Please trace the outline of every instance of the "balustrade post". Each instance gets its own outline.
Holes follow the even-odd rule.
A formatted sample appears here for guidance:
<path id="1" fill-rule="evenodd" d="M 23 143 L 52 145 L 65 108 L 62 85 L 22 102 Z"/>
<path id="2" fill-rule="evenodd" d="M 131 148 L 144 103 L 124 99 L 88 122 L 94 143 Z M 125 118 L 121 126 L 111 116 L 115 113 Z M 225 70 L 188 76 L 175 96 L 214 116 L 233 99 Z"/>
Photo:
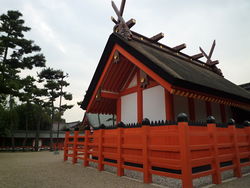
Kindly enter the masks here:
<path id="1" fill-rule="evenodd" d="M 247 135 L 248 139 L 248 152 L 250 152 L 250 121 L 245 121 L 244 124 L 246 130 L 248 137 Z M 248 157 L 249 159 L 250 161 L 250 156 Z"/>
<path id="2" fill-rule="evenodd" d="M 212 152 L 211 152 L 213 157 L 212 168 L 213 169 L 215 170 L 212 176 L 213 182 L 215 184 L 221 184 L 222 180 L 221 181 L 220 164 L 218 156 L 219 155 L 218 148 L 218 142 L 216 128 L 215 118 L 213 116 L 209 116 L 207 120 L 207 125 L 210 139 L 211 139 L 212 148 Z"/>
<path id="3" fill-rule="evenodd" d="M 65 134 L 64 147 L 64 161 L 68 160 L 68 146 L 69 138 L 68 138 L 70 133 L 68 130 Z"/>
<path id="4" fill-rule="evenodd" d="M 239 146 L 238 147 L 237 131 L 235 126 L 235 122 L 229 125 L 230 132 L 232 137 L 233 148 L 234 152 L 232 153 L 234 154 L 233 159 L 233 165 L 235 165 L 234 172 L 234 176 L 239 178 L 240 177 L 242 176 L 240 163 Z"/>
<path id="5" fill-rule="evenodd" d="M 87 130 L 85 130 L 84 143 L 84 161 L 83 165 L 86 167 L 87 166 L 89 166 L 89 161 L 88 158 L 89 160 L 89 155 L 88 150 L 89 152 L 88 148 L 89 138 L 88 138 L 90 130 L 85 129 Z"/>
<path id="6" fill-rule="evenodd" d="M 77 161 L 77 147 L 78 137 L 79 131 L 74 131 L 74 135 L 73 146 L 73 151 L 72 162 L 74 165 Z"/>
<path id="7" fill-rule="evenodd" d="M 179 135 L 180 153 L 181 167 L 182 183 L 182 187 L 185 188 L 191 188 L 193 187 L 192 178 L 192 174 L 191 157 L 190 143 L 189 136 L 188 118 L 187 115 L 184 113 L 182 113 L 177 116 L 178 126 Z"/>
<path id="8" fill-rule="evenodd" d="M 105 127 L 101 126 L 99 130 L 98 146 L 98 169 L 99 171 L 103 171 L 104 170 L 103 159 L 103 142 L 102 144 L 103 140 L 103 131 L 105 131 L 103 128 Z"/>
<path id="9" fill-rule="evenodd" d="M 148 140 L 149 134 L 149 127 L 150 129 L 149 125 L 142 125 L 142 135 L 143 143 L 142 141 L 143 147 L 142 145 L 143 149 L 143 171 L 144 183 L 152 183 L 152 174 L 150 172 L 151 166 L 150 168 L 149 156 L 149 152 L 148 148 L 149 142 L 148 143 L 149 138 Z"/>
<path id="10" fill-rule="evenodd" d="M 117 164 L 117 175 L 120 176 L 124 176 L 124 170 L 122 166 L 123 166 L 122 150 L 123 138 L 123 128 L 124 124 L 121 122 L 119 122 L 117 126 L 117 151 L 118 155 Z"/>

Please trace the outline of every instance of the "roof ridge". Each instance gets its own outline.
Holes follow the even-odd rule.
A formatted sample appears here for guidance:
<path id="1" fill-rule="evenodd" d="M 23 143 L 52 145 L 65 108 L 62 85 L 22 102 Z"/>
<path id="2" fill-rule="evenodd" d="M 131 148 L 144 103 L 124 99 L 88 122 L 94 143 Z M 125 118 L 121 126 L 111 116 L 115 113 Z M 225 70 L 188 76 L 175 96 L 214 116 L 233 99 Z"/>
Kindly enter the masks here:
<path id="1" fill-rule="evenodd" d="M 195 59 L 191 59 L 193 58 L 189 55 L 182 52 L 173 50 L 174 49 L 170 47 L 157 41 L 155 42 L 153 41 L 149 38 L 141 34 L 134 31 L 131 31 L 133 35 L 132 36 L 132 41 L 133 39 L 135 40 L 149 46 L 161 51 L 169 54 L 174 56 L 175 57 L 180 58 L 188 62 L 189 63 L 193 64 L 202 68 L 204 68 L 223 77 L 224 77 L 221 72 L 214 70 L 209 66 L 205 64 L 205 62 Z M 218 69 L 217 66 L 216 68 Z"/>
<path id="2" fill-rule="evenodd" d="M 125 6 L 126 0 L 122 0 L 119 10 L 116 5 L 113 1 L 111 3 L 114 10 L 118 18 L 117 20 L 113 17 L 111 17 L 111 19 L 115 24 L 113 31 L 121 36 L 127 40 L 131 40 L 135 39 L 139 41 L 142 40 L 146 39 L 147 42 L 144 44 L 150 45 L 157 48 L 158 50 L 163 49 L 167 50 L 176 56 L 179 57 L 180 54 L 182 56 L 191 63 L 207 69 L 208 70 L 217 74 L 223 77 L 222 71 L 218 68 L 216 66 L 219 62 L 218 60 L 214 61 L 210 60 L 215 46 L 215 39 L 208 56 L 200 46 L 200 49 L 201 53 L 190 56 L 181 52 L 185 47 L 186 49 L 186 44 L 182 44 L 172 48 L 163 44 L 159 43 L 158 41 L 164 37 L 164 33 L 160 33 L 150 38 L 147 37 L 135 32 L 131 30 L 130 29 L 135 25 L 136 21 L 135 19 L 131 19 L 126 22 L 123 17 L 124 8 Z M 207 58 L 207 62 L 205 63 L 197 59 L 202 58 L 203 56 Z M 194 61 L 195 63 L 192 62 Z"/>

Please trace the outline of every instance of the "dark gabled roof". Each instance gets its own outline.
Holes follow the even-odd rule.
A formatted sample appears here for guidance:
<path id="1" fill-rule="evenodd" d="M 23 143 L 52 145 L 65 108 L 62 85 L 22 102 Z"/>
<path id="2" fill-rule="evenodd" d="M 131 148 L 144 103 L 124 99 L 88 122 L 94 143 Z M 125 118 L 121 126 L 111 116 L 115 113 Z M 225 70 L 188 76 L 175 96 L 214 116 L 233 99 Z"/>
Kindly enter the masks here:
<path id="1" fill-rule="evenodd" d="M 248 83 L 247 83 L 239 85 L 241 87 L 249 91 L 250 91 L 250 82 Z"/>
<path id="2" fill-rule="evenodd" d="M 84 109 L 86 109 L 92 95 L 100 77 L 114 44 L 118 44 L 141 62 L 153 71 L 172 85 L 184 88 L 207 93 L 225 98 L 236 100 L 246 103 L 250 103 L 250 94 L 244 89 L 238 86 L 214 72 L 205 67 L 200 61 L 192 61 L 185 56 L 185 54 L 179 54 L 169 49 L 162 49 L 142 40 L 133 39 L 131 40 L 127 40 L 118 35 L 113 33 L 110 36 L 103 53 L 97 68 L 88 89 L 81 107 Z"/>

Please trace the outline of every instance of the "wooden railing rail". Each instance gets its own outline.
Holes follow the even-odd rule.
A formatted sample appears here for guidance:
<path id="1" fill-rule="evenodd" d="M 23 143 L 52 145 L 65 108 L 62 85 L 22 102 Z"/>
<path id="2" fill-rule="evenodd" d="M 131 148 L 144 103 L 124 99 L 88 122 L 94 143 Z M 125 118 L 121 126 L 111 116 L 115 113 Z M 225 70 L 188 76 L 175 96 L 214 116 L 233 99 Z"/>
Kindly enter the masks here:
<path id="1" fill-rule="evenodd" d="M 83 160 L 83 166 L 89 166 L 89 162 L 94 162 L 98 164 L 98 171 L 104 170 L 104 165 L 108 165 L 116 167 L 118 176 L 124 176 L 124 169 L 128 169 L 138 171 L 143 173 L 143 179 L 145 183 L 152 183 L 152 174 L 181 179 L 183 187 L 188 188 L 193 186 L 192 181 L 196 178 L 211 175 L 214 184 L 221 184 L 221 173 L 226 170 L 234 170 L 234 177 L 242 177 L 241 168 L 245 166 L 250 166 L 250 122 L 246 121 L 242 128 L 236 128 L 235 122 L 231 119 L 227 125 L 223 127 L 216 124 L 214 119 L 211 115 L 207 120 L 207 124 L 201 126 L 193 125 L 189 125 L 187 117 L 185 114 L 178 115 L 178 121 L 177 125 L 150 126 L 148 121 L 144 121 L 141 127 L 131 128 L 126 128 L 122 122 L 118 124 L 116 128 L 106 130 L 104 126 L 92 133 L 85 129 L 84 136 L 79 135 L 79 131 L 75 131 L 73 136 L 68 131 L 65 135 L 64 152 L 64 161 L 68 161 L 68 157 L 72 157 L 72 164 L 77 163 L 79 159 Z"/>

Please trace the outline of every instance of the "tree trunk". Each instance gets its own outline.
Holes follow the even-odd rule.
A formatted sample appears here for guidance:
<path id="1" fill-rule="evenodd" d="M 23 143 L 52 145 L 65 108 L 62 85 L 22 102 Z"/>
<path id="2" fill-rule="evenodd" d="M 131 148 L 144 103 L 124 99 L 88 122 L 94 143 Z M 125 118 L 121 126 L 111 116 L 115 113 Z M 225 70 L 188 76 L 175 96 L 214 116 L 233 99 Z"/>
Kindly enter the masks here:
<path id="1" fill-rule="evenodd" d="M 52 119 L 51 117 L 52 121 L 50 129 L 50 151 L 53 151 L 53 129 L 54 115 L 54 104 L 52 100 Z"/>
<path id="2" fill-rule="evenodd" d="M 4 149 L 6 146 L 6 139 L 7 138 L 3 137 L 2 146 Z"/>
<path id="3" fill-rule="evenodd" d="M 14 128 L 15 130 L 14 126 L 13 117 L 14 119 L 13 114 L 13 100 L 14 100 L 12 96 L 10 95 L 9 103 L 10 111 L 10 123 L 11 129 L 10 127 L 11 135 L 11 146 L 13 153 L 15 150 L 15 143 L 14 132 Z"/>
<path id="4" fill-rule="evenodd" d="M 7 58 L 8 51 L 8 47 L 6 47 L 4 53 L 3 61 L 1 62 L 3 62 L 2 67 L 1 74 L 2 72 L 2 80 L 1 81 L 4 86 L 5 79 L 4 81 L 5 77 L 5 69 L 4 71 L 5 67 L 5 63 Z M 9 37 L 9 34 L 8 35 Z"/>
<path id="5" fill-rule="evenodd" d="M 61 85 L 60 93 L 61 95 L 60 94 L 59 105 L 59 119 L 57 127 L 57 135 L 56 146 L 56 150 L 60 151 L 59 150 L 59 132 L 61 117 L 61 110 L 62 96 L 62 92 L 63 86 Z M 63 77 L 62 80 L 63 82 Z"/>
<path id="6" fill-rule="evenodd" d="M 28 114 L 26 111 L 25 124 L 25 137 L 23 143 L 23 150 L 24 152 L 27 143 L 28 135 Z"/>
<path id="7" fill-rule="evenodd" d="M 28 136 L 28 131 L 29 119 L 30 107 L 30 103 L 31 102 L 27 101 L 26 106 L 26 110 L 25 125 L 25 138 L 23 142 L 23 152 L 24 150 L 25 145 L 26 147 Z"/>
<path id="8" fill-rule="evenodd" d="M 41 115 L 39 115 L 38 121 L 36 125 L 36 130 L 35 145 L 35 151 L 38 151 L 39 149 L 39 145 L 40 131 L 41 119 Z"/>
<path id="9" fill-rule="evenodd" d="M 16 151 L 15 150 L 15 140 L 13 126 L 11 129 L 11 144 L 12 152 Z"/>

